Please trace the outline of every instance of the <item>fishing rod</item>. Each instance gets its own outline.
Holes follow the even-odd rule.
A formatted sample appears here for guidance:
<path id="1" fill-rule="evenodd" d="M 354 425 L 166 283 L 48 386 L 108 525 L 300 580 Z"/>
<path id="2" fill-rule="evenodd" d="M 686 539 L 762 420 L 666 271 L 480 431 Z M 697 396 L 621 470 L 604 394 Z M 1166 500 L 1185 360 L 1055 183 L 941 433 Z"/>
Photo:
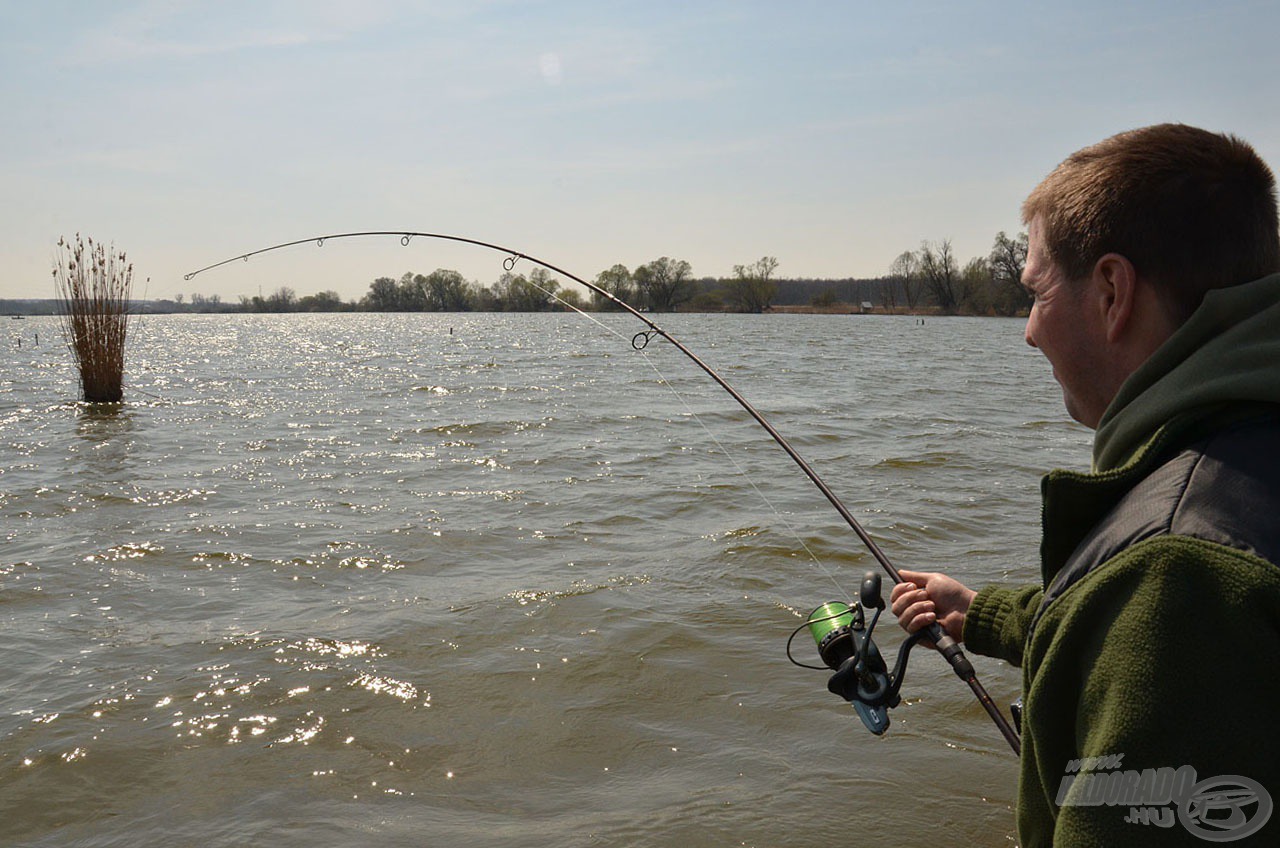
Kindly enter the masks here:
<path id="1" fill-rule="evenodd" d="M 973 666 L 955 639 L 946 634 L 936 621 L 908 639 L 900 650 L 894 676 L 890 680 L 884 662 L 870 636 L 884 604 L 880 596 L 880 574 L 872 572 L 864 579 L 856 616 L 849 606 L 835 601 L 817 608 L 796 632 L 808 626 L 818 645 L 823 662 L 837 672 L 828 683 L 829 690 L 851 701 L 872 733 L 882 733 L 887 726 L 887 708 L 895 706 L 908 652 L 920 639 L 928 638 L 954 671 L 968 686 L 1016 754 L 1020 754 L 1020 737 L 979 681 Z M 665 339 L 717 383 L 770 435 L 832 505 L 894 583 L 903 583 L 902 575 L 840 499 L 790 443 L 745 397 L 691 350 L 647 316 L 606 289 L 539 258 L 493 243 L 450 234 L 382 230 L 338 233 L 284 242 L 221 260 L 184 275 L 186 281 L 208 270 L 270 252 L 309 243 L 322 247 L 328 240 L 396 236 L 405 247 L 415 238 L 463 243 L 506 254 L 502 267 L 510 273 L 521 258 L 574 281 L 640 320 L 648 329 L 636 333 L 630 342 L 635 350 L 643 350 L 655 335 Z M 863 621 L 863 606 L 877 609 L 869 628 Z"/>

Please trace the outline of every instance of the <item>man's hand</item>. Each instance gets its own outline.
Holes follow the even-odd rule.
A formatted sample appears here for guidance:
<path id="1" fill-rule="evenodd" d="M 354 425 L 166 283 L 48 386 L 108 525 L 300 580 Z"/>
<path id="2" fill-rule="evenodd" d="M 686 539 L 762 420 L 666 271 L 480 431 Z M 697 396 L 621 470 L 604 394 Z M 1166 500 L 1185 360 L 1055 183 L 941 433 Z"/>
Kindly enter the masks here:
<path id="1" fill-rule="evenodd" d="M 900 626 L 909 633 L 914 633 L 937 621 L 946 633 L 957 641 L 961 641 L 965 617 L 974 597 L 977 593 L 954 579 L 940 573 L 925 573 L 900 570 L 904 582 L 894 585 L 891 591 L 891 610 L 898 619 Z"/>

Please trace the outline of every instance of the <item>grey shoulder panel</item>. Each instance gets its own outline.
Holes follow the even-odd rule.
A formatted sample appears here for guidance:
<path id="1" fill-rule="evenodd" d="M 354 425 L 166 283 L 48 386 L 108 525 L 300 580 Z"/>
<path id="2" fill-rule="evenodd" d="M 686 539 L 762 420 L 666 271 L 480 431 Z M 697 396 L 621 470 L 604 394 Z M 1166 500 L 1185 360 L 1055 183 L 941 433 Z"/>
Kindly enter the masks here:
<path id="1" fill-rule="evenodd" d="M 1273 563 L 1280 563 L 1280 422 L 1270 419 L 1235 426 L 1203 439 L 1176 454 L 1127 492 L 1082 541 L 1046 589 L 1041 611 L 1076 582 L 1134 544 L 1165 534 L 1193 537 L 1252 553 Z"/>
<path id="2" fill-rule="evenodd" d="M 1169 532 L 1203 539 L 1246 551 L 1274 563 L 1280 563 L 1280 427 L 1253 425 L 1219 435 L 1206 443 L 1181 500 L 1173 515 Z"/>

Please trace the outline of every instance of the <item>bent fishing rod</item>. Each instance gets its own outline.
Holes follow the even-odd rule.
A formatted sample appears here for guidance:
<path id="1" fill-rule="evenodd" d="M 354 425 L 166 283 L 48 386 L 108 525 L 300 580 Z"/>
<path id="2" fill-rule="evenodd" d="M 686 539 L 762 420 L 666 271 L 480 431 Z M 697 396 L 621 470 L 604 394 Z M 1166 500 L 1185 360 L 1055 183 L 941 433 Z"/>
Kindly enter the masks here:
<path id="1" fill-rule="evenodd" d="M 866 725 L 873 733 L 882 733 L 888 724 L 886 710 L 898 703 L 897 695 L 909 649 L 922 639 L 930 639 L 958 677 L 967 684 L 1013 750 L 1020 755 L 1020 737 L 978 680 L 973 666 L 957 642 L 935 622 L 907 639 L 901 649 L 892 679 L 870 635 L 883 607 L 878 573 L 870 571 L 862 583 L 859 607 L 856 612 L 843 603 L 827 603 L 815 610 L 800 629 L 809 626 L 825 664 L 836 671 L 827 688 L 852 702 Z M 632 336 L 631 347 L 642 351 L 655 335 L 665 339 L 728 393 L 774 440 L 827 499 L 894 583 L 904 582 L 899 571 L 835 493 L 780 432 L 753 405 L 708 364 L 649 317 L 604 288 L 537 257 L 490 242 L 448 234 L 387 230 L 338 233 L 279 243 L 225 259 L 183 275 L 186 282 L 204 272 L 259 255 L 309 243 L 321 247 L 330 240 L 371 237 L 399 237 L 403 247 L 418 238 L 467 244 L 505 254 L 502 267 L 510 273 L 521 258 L 568 278 L 634 316 L 648 328 Z M 863 618 L 863 607 L 874 607 L 876 611 L 868 627 Z"/>

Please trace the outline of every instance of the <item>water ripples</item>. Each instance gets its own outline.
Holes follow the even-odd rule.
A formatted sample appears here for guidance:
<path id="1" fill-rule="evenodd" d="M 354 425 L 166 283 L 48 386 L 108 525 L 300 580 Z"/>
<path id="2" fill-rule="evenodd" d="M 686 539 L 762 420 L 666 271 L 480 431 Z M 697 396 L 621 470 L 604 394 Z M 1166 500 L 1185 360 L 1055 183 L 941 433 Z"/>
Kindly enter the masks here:
<path id="1" fill-rule="evenodd" d="M 870 738 L 816 677 L 786 664 L 781 645 L 807 610 L 856 583 L 872 562 L 816 491 L 732 401 L 664 344 L 639 353 L 571 315 L 147 316 L 131 343 L 125 404 L 109 409 L 78 405 L 65 351 L 53 345 L 10 352 L 0 386 L 0 633 L 8 646 L 0 706 L 0 842 L 34 845 L 148 843 L 348 845 L 806 844 L 829 833 L 830 786 L 873 806 L 901 796 L 906 773 L 937 782 L 902 825 L 913 843 L 954 839 L 948 822 L 969 821 L 972 841 L 1000 839 L 1012 829 L 1013 764 L 949 671 L 920 659 L 889 737 Z M 1015 322 L 785 316 L 672 316 L 662 322 L 735 382 L 793 441 L 901 565 L 952 567 L 976 583 L 1035 575 L 1038 474 L 1048 465 L 1088 462 L 1083 431 L 1063 421 L 1058 393 Z M 1017 672 L 989 662 L 981 667 L 999 701 L 1017 690 Z M 629 337 L 632 318 L 600 316 Z M 53 340 L 52 322 L 24 321 Z"/>

